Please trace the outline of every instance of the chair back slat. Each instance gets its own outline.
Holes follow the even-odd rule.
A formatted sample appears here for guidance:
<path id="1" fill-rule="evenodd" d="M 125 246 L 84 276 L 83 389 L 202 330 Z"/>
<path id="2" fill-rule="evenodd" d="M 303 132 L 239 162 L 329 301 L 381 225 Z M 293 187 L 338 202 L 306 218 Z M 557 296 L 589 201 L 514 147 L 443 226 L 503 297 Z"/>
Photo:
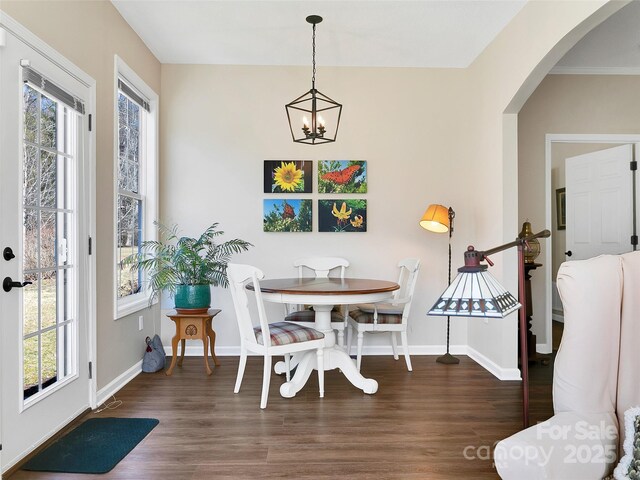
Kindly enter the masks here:
<path id="1" fill-rule="evenodd" d="M 403 298 L 410 298 L 409 302 L 405 304 L 403 312 L 403 322 L 406 322 L 409 315 L 418 274 L 420 267 L 420 260 L 416 258 L 402 259 L 398 264 L 400 268 L 400 273 L 398 283 L 400 285 L 400 289 L 394 294 L 394 298 L 400 299 Z"/>
<path id="2" fill-rule="evenodd" d="M 420 265 L 420 260 L 416 258 L 408 258 L 400 261 L 398 264 L 400 271 L 398 282 L 400 288 L 394 292 L 393 298 L 403 298 L 411 296 L 413 293 Z"/>
<path id="3" fill-rule="evenodd" d="M 344 278 L 345 270 L 349 265 L 348 260 L 340 257 L 306 257 L 294 261 L 293 265 L 298 268 L 298 272 L 299 278 L 303 278 L 305 274 L 305 270 L 310 270 L 316 278 L 328 278 L 332 272 L 338 273 L 338 278 Z"/>
<path id="4" fill-rule="evenodd" d="M 270 335 L 268 321 L 265 310 L 259 283 L 259 280 L 264 278 L 264 273 L 260 270 L 250 265 L 234 264 L 228 264 L 227 273 L 240 333 L 242 340 L 248 342 L 255 344 L 257 343 L 254 331 L 254 325 L 251 317 L 246 286 L 249 282 L 254 285 L 255 298 L 260 325 L 264 339 L 270 339 Z"/>
<path id="5" fill-rule="evenodd" d="M 338 278 L 344 278 L 345 274 L 345 270 L 349 265 L 349 261 L 340 257 L 305 257 L 294 261 L 292 265 L 298 269 L 298 278 L 304 278 L 308 272 L 312 272 L 314 278 L 327 278 L 332 274 L 337 275 Z M 285 305 L 286 314 L 290 314 L 303 309 L 305 306 L 298 304 Z"/>

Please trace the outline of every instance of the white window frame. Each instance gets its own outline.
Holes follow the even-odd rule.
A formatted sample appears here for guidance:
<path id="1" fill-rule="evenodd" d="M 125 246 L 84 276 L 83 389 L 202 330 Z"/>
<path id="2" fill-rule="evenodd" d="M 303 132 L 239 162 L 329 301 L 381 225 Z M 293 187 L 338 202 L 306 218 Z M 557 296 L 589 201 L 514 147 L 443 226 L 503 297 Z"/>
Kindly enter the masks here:
<path id="1" fill-rule="evenodd" d="M 118 257 L 116 236 L 117 232 L 117 211 L 119 162 L 118 109 L 118 79 L 122 78 L 132 87 L 137 90 L 149 100 L 150 111 L 147 115 L 145 138 L 145 144 L 140 146 L 145 153 L 140 172 L 140 194 L 144 197 L 143 214 L 143 228 L 142 241 L 157 240 L 157 229 L 153 222 L 157 219 L 158 211 L 158 143 L 159 139 L 158 124 L 159 97 L 119 56 L 115 55 L 114 82 L 114 163 L 113 177 L 114 182 L 113 209 L 114 213 L 113 222 L 114 229 L 113 240 L 113 273 L 114 320 L 116 320 L 146 308 L 149 304 L 151 293 L 150 288 L 144 288 L 142 292 L 119 298 L 117 286 L 118 272 Z M 159 300 L 153 299 L 154 305 Z"/>

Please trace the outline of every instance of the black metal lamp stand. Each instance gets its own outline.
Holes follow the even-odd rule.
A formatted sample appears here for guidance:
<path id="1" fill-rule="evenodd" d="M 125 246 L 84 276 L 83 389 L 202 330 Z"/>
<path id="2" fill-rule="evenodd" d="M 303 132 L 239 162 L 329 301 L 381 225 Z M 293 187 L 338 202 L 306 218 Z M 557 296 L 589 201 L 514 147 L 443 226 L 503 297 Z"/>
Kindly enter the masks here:
<path id="1" fill-rule="evenodd" d="M 460 359 L 450 354 L 449 350 L 450 344 L 450 317 L 447 315 L 447 324 L 446 347 L 446 353 L 436 359 L 436 362 L 444 364 L 459 364 Z M 448 286 L 451 282 L 451 261 L 452 253 L 451 240 L 454 227 L 455 212 L 450 206 L 448 210 L 449 220 L 449 234 L 448 257 Z"/>

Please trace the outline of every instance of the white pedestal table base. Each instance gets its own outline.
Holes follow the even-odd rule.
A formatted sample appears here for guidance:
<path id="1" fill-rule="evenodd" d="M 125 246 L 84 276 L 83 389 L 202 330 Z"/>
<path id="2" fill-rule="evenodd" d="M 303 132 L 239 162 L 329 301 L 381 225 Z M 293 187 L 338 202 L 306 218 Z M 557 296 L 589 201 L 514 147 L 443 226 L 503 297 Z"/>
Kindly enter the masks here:
<path id="1" fill-rule="evenodd" d="M 355 386 L 367 394 L 375 394 L 378 389 L 378 382 L 373 379 L 363 377 L 357 369 L 354 360 L 340 347 L 336 343 L 335 333 L 331 327 L 331 311 L 334 305 L 314 305 L 315 315 L 315 329 L 325 333 L 325 345 L 322 368 L 326 371 L 340 369 L 347 379 Z M 318 369 L 316 351 L 310 351 L 295 355 L 298 361 L 294 377 L 280 387 L 280 395 L 286 398 L 294 397 L 303 387 L 313 371 Z M 284 362 L 277 362 L 274 369 L 277 374 L 286 373 L 286 368 Z"/>

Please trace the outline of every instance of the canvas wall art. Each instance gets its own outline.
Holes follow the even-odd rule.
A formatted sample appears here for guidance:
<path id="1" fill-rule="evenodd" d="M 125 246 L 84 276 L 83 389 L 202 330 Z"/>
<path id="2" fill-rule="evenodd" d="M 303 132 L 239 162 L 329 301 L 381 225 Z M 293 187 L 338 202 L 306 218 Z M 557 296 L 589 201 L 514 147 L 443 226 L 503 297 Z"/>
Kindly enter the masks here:
<path id="1" fill-rule="evenodd" d="M 367 193 L 367 161 L 330 160 L 318 162 L 318 193 Z"/>
<path id="2" fill-rule="evenodd" d="M 347 199 L 343 200 L 318 200 L 318 232 L 366 232 L 367 228 L 367 200 L 363 199 Z"/>
<path id="3" fill-rule="evenodd" d="M 309 199 L 264 199 L 263 204 L 263 230 L 266 232 L 312 232 L 312 201 Z"/>
<path id="4" fill-rule="evenodd" d="M 264 162 L 264 193 L 312 193 L 312 161 L 274 161 L 268 160 Z"/>

